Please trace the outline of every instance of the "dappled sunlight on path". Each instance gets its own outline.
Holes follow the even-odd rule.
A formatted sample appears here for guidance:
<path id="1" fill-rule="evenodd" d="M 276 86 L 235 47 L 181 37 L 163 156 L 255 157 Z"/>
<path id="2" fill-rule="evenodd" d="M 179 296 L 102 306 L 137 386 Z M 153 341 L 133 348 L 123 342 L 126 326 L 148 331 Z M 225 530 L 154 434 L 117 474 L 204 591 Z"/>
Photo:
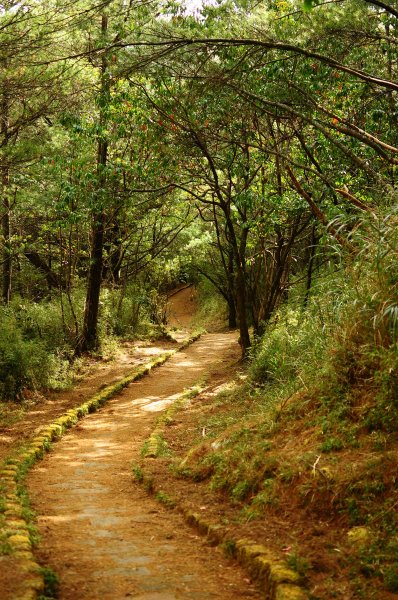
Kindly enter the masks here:
<path id="1" fill-rule="evenodd" d="M 130 462 L 139 459 L 142 444 L 154 428 L 154 413 L 165 409 L 186 389 L 223 367 L 223 362 L 236 355 L 237 343 L 235 333 L 205 335 L 196 343 L 173 357 L 165 364 L 143 379 L 131 385 L 99 412 L 86 418 L 58 443 L 46 458 L 35 468 L 29 479 L 29 491 L 36 511 L 42 540 L 39 547 L 39 556 L 42 562 L 50 565 L 61 577 L 60 600 L 117 600 L 130 597 L 143 600 L 223 600 L 258 597 L 237 566 L 228 562 L 217 549 L 209 547 L 184 525 L 180 515 L 165 508 L 147 495 L 143 489 L 133 481 Z"/>

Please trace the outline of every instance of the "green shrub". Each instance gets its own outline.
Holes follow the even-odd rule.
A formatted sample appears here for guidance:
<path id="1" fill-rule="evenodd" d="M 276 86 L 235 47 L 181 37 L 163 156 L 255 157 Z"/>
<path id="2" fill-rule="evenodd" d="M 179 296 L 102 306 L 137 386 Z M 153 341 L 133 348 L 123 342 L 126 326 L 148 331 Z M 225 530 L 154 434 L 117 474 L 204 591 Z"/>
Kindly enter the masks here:
<path id="1" fill-rule="evenodd" d="M 209 331 L 217 330 L 226 325 L 227 321 L 227 306 L 224 299 L 215 289 L 209 281 L 203 278 L 200 281 L 197 287 L 197 293 L 198 309 L 192 321 L 193 326 L 196 328 L 205 328 Z"/>
<path id="2" fill-rule="evenodd" d="M 33 388 L 45 386 L 47 382 L 49 358 L 43 343 L 37 340 L 33 341 L 23 339 L 22 333 L 18 328 L 16 320 L 12 315 L 8 315 L 3 312 L 2 319 L 2 325 L 0 331 L 0 398 L 4 400 L 15 400 L 20 399 L 23 388 Z"/>
<path id="3" fill-rule="evenodd" d="M 279 312 L 278 317 L 268 328 L 265 334 L 253 349 L 250 370 L 250 376 L 256 383 L 272 383 L 283 384 L 300 377 L 308 370 L 313 371 L 314 367 L 318 368 L 324 358 L 327 339 L 323 333 L 318 321 L 310 314 L 304 316 L 298 311 L 286 307 Z"/>
<path id="4" fill-rule="evenodd" d="M 398 563 L 395 563 L 395 564 L 387 569 L 384 576 L 384 582 L 386 587 L 390 592 L 397 593 L 398 591 Z"/>
<path id="5" fill-rule="evenodd" d="M 113 336 L 130 337 L 136 333 L 145 311 L 144 307 L 147 301 L 146 291 L 135 285 L 133 286 L 128 286 L 124 289 L 103 289 L 101 294 L 100 315 L 100 337 Z"/>

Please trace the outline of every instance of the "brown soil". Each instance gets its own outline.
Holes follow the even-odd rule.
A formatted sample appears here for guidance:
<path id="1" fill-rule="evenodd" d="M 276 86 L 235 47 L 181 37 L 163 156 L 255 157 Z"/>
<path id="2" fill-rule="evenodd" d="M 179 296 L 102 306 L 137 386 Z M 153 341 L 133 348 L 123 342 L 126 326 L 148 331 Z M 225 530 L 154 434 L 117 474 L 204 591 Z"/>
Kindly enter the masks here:
<path id="1" fill-rule="evenodd" d="M 225 387 L 220 380 L 190 402 L 189 410 L 177 412 L 164 431 L 164 440 L 171 452 L 170 456 L 159 457 L 155 460 L 142 459 L 141 464 L 146 477 L 155 481 L 157 487 L 174 497 L 180 507 L 185 511 L 200 513 L 208 523 L 223 524 L 224 540 L 250 539 L 269 548 L 283 560 L 291 561 L 303 575 L 303 583 L 313 600 L 327 600 L 334 598 L 345 600 L 398 600 L 398 594 L 386 591 L 381 579 L 364 577 L 358 572 L 360 547 L 356 548 L 348 543 L 347 533 L 351 526 L 344 511 L 340 512 L 334 507 L 338 500 L 335 482 L 330 481 L 319 473 L 315 479 L 312 468 L 308 477 L 304 468 L 300 479 L 296 472 L 293 479 L 279 485 L 275 505 L 271 503 L 262 509 L 260 516 L 253 517 L 245 509 L 250 505 L 237 501 L 233 502 L 226 493 L 217 492 L 209 486 L 210 467 L 196 467 L 195 459 L 203 458 L 206 452 L 206 442 L 199 446 L 199 442 L 205 440 L 207 432 L 203 424 L 209 416 L 226 418 L 222 411 L 228 411 L 228 405 L 217 406 L 214 396 Z M 279 462 L 294 465 L 294 456 L 302 457 L 303 446 L 308 450 L 317 448 L 319 444 L 311 445 L 311 431 L 297 419 L 284 426 L 272 439 L 272 449 Z M 363 463 L 369 471 L 370 458 L 375 454 L 362 449 L 360 453 L 348 450 L 340 452 L 339 459 L 343 465 L 358 471 L 360 467 L 359 457 L 363 453 Z M 386 480 L 396 481 L 396 452 L 392 452 L 389 462 L 385 453 L 382 468 Z M 176 473 L 176 469 L 188 455 L 191 459 L 191 465 L 195 464 L 195 479 Z M 333 474 L 337 469 L 336 458 L 323 454 L 318 462 L 321 467 L 330 466 Z M 307 492 L 303 497 L 301 484 L 307 485 Z"/>
<path id="2" fill-rule="evenodd" d="M 52 421 L 71 408 L 78 406 L 105 386 L 117 382 L 134 370 L 137 366 L 174 347 L 172 342 L 163 341 L 154 343 L 143 342 L 127 343 L 120 349 L 115 359 L 111 363 L 88 358 L 84 366 L 84 371 L 80 376 L 80 382 L 71 389 L 63 392 L 55 392 L 49 393 L 45 396 L 37 396 L 31 400 L 26 401 L 23 405 L 11 404 L 7 406 L 9 419 L 14 422 L 8 425 L 0 426 L 0 462 L 29 440 L 35 430 L 44 424 Z"/>
<path id="3" fill-rule="evenodd" d="M 184 285 L 178 290 L 173 291 L 169 296 L 169 300 L 167 314 L 167 321 L 169 326 L 173 328 L 189 328 L 192 318 L 197 306 L 197 297 L 195 288 L 191 285 Z"/>
<path id="4" fill-rule="evenodd" d="M 78 406 L 104 387 L 122 379 L 139 365 L 175 346 L 171 341 L 162 340 L 152 343 L 143 341 L 127 342 L 120 348 L 112 361 L 105 362 L 99 359 L 87 358 L 82 369 L 78 382 L 74 387 L 63 392 L 49 392 L 45 396 L 36 394 L 22 404 L 10 403 L 6 406 L 7 412 L 5 419 L 8 423 L 0 426 L 0 463 L 14 451 L 29 440 L 35 430 L 44 424 L 52 421 L 71 408 Z M 168 304 L 169 325 L 176 329 L 173 336 L 178 343 L 187 336 L 187 330 L 180 327 L 188 327 L 193 313 L 196 308 L 196 296 L 193 286 L 184 285 L 171 292 Z"/>

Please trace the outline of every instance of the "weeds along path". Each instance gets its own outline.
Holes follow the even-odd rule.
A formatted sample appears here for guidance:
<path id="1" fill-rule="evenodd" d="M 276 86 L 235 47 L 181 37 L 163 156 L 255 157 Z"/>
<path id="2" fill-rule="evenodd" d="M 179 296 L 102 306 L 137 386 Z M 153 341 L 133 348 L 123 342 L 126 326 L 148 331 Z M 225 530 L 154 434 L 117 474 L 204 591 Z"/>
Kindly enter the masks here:
<path id="1" fill-rule="evenodd" d="M 226 378 L 231 359 L 237 354 L 236 334 L 228 333 L 206 335 L 184 351 L 178 353 L 164 365 L 142 380 L 133 384 L 98 413 L 89 416 L 63 438 L 30 474 L 28 484 L 32 505 L 38 516 L 38 527 L 42 539 L 36 551 L 40 561 L 53 569 L 60 577 L 59 600 L 117 600 L 130 597 L 140 600 L 225 600 L 259 597 L 236 564 L 228 562 L 217 549 L 209 547 L 186 526 L 178 513 L 165 508 L 151 497 L 132 479 L 131 463 L 138 459 L 143 443 L 153 428 L 156 415 L 170 405 L 182 391 L 206 377 L 224 370 Z"/>

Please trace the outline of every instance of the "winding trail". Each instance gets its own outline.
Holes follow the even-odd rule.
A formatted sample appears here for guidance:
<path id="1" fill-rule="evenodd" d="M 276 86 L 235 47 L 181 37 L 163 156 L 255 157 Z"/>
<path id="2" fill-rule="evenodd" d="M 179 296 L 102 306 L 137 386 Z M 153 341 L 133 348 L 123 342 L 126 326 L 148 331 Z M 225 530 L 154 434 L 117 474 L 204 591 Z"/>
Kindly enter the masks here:
<path id="1" fill-rule="evenodd" d="M 157 414 L 171 404 L 183 391 L 205 377 L 227 370 L 237 351 L 236 335 L 231 333 L 206 334 L 198 342 L 173 356 L 169 361 L 142 380 L 131 385 L 99 412 L 89 416 L 63 438 L 30 474 L 28 484 L 32 505 L 38 516 L 38 524 L 41 540 L 36 552 L 40 562 L 51 567 L 60 577 L 59 600 L 119 600 L 130 597 L 139 600 L 225 600 L 260 597 L 238 566 L 225 558 L 218 549 L 210 547 L 185 524 L 179 513 L 164 507 L 148 495 L 132 476 L 131 463 L 139 459 L 142 443 L 152 431 Z"/>

